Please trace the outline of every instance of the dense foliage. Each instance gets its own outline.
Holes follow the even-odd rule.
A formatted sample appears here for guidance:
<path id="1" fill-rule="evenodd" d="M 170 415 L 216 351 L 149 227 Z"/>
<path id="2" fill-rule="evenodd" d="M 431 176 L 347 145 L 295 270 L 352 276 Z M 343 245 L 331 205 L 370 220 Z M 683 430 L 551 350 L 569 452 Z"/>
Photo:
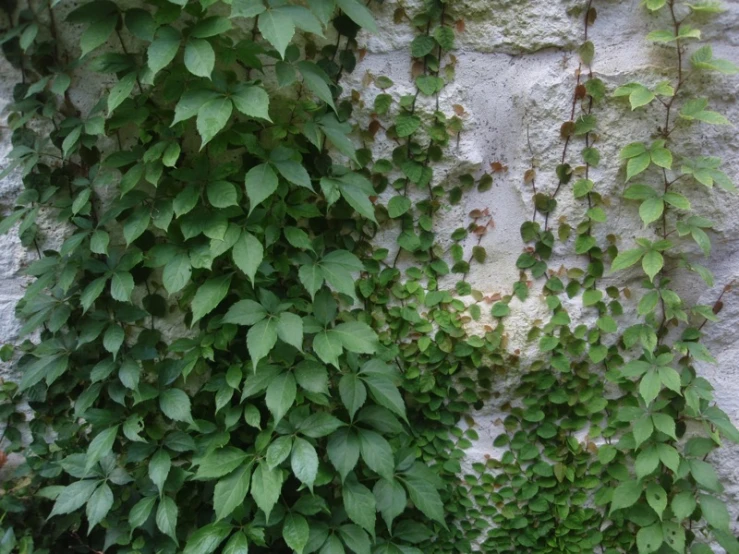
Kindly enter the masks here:
<path id="1" fill-rule="evenodd" d="M 22 8 L 6 5 L 13 23 L 2 39 L 4 55 L 22 74 L 11 108 L 12 162 L 1 177 L 20 172 L 24 187 L 0 231 L 14 230 L 39 257 L 25 270 L 33 279 L 17 309 L 27 341 L 1 352 L 15 363 L 17 380 L 1 384 L 2 454 L 19 454 L 0 493 L 0 554 L 82 552 L 236 554 L 267 552 L 390 554 L 474 552 L 709 552 L 714 539 L 732 554 L 738 551 L 715 472 L 705 458 L 724 436 L 737 440 L 739 432 L 712 401 L 710 384 L 695 373 L 694 361 L 712 361 L 699 337 L 716 308 L 686 305 L 670 286 L 669 271 L 693 270 L 712 285 L 711 272 L 694 262 L 682 239 L 694 240 L 707 256 L 711 221 L 691 211 L 688 195 L 695 182 L 734 191 L 717 158 L 672 159 L 691 122 L 725 123 L 692 89 L 687 68 L 687 42 L 701 37 L 688 23 L 719 12 L 713 2 L 681 6 L 674 0 L 647 0 L 646 7 L 672 26 L 648 37 L 675 50 L 675 82 L 621 85 L 612 96 L 627 96 L 634 110 L 659 102 L 666 113 L 654 139 L 625 146 L 627 199 L 639 201 L 644 225 L 656 225 L 657 241 L 639 238 L 634 249 L 599 244 L 595 226 L 606 222 L 609 205 L 597 193 L 589 170 L 599 164 L 596 111 L 608 96 L 605 84 L 592 75 L 596 47 L 586 37 L 598 14 L 590 1 L 581 10 L 585 39 L 554 186 L 547 190 L 533 165 L 524 180 L 534 188 L 534 218 L 520 229 L 529 246 L 517 262 L 522 275 L 509 296 L 491 300 L 466 282 L 471 264 L 487 261 L 481 240 L 493 223 L 488 210 L 474 210 L 449 240 L 434 231 L 439 212 L 472 188 L 488 190 L 494 177 L 465 175 L 449 186 L 433 171 L 462 131 L 463 107 L 444 113 L 439 95 L 455 75 L 454 40 L 465 19 L 449 1 L 427 0 L 413 12 L 397 6 L 393 21 L 416 32 L 409 49 L 415 92 L 398 96 L 389 77 L 366 75 L 363 90 L 343 91 L 342 79 L 358 62 L 357 32 L 377 32 L 370 5 L 353 0 L 189 2 L 154 0 L 136 5 L 97 0 L 73 8 L 66 0 L 30 0 Z M 520 393 L 494 446 L 508 449 L 501 459 L 472 464 L 473 474 L 465 474 L 460 460 L 477 435 L 470 415 L 493 395 L 495 377 L 520 363 L 506 348 L 505 318 L 533 292 L 544 294 L 552 319 L 529 333 L 542 357 L 521 375 Z M 646 276 L 637 325 L 621 325 L 623 286 L 601 286 L 610 260 L 612 272 L 640 264 Z M 557 195 L 568 192 L 587 203 L 581 224 L 552 230 Z M 548 268 L 557 239 L 587 258 L 586 268 L 556 274 Z M 705 46 L 690 50 L 691 67 L 697 71 L 737 71 Z M 565 306 L 576 300 L 597 315 L 595 328 L 573 323 Z M 466 329 L 490 303 L 496 323 L 473 336 Z M 80 27 L 79 46 L 62 43 L 57 21 Z M 101 97 L 84 89 L 93 74 L 111 88 Z M 395 233 L 397 252 L 382 247 L 377 234 Z M 380 140 L 388 141 L 389 159 L 373 159 Z M 581 163 L 571 160 L 576 143 L 582 142 Z"/>

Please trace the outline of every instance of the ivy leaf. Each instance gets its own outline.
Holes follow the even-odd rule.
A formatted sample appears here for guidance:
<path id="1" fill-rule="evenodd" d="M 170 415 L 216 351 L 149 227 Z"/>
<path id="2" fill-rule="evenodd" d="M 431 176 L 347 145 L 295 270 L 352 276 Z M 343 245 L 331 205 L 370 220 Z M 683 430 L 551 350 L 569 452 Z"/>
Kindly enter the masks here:
<path id="1" fill-rule="evenodd" d="M 136 82 L 136 73 L 133 72 L 126 75 L 122 78 L 119 81 L 110 91 L 107 102 L 109 115 L 126 99 L 129 97 Z"/>
<path id="2" fill-rule="evenodd" d="M 317 476 L 319 462 L 315 448 L 307 440 L 297 437 L 294 442 L 291 458 L 291 467 L 294 475 L 312 491 L 314 482 Z"/>
<path id="3" fill-rule="evenodd" d="M 190 281 L 192 270 L 191 263 L 188 255 L 184 253 L 177 253 L 165 266 L 163 272 L 162 279 L 164 287 L 170 295 L 179 291 L 187 285 Z"/>
<path id="4" fill-rule="evenodd" d="M 210 182 L 207 186 L 206 191 L 208 200 L 213 207 L 220 208 L 227 208 L 231 206 L 237 205 L 238 195 L 236 188 L 232 183 L 224 180 Z"/>
<path id="5" fill-rule="evenodd" d="M 333 330 L 334 336 L 338 338 L 344 348 L 351 352 L 369 354 L 375 353 L 378 349 L 379 345 L 376 333 L 365 323 L 357 322 L 347 322 L 337 325 Z"/>
<path id="6" fill-rule="evenodd" d="M 184 63 L 189 72 L 196 76 L 202 77 L 210 79 L 213 70 L 215 65 L 215 53 L 212 47 L 208 41 L 204 39 L 190 38 L 186 44 L 184 55 Z"/>
<path id="7" fill-rule="evenodd" d="M 246 175 L 245 180 L 246 193 L 250 201 L 249 214 L 261 203 L 270 196 L 277 190 L 278 183 L 278 179 L 271 165 L 267 163 L 263 163 L 249 170 Z"/>
<path id="8" fill-rule="evenodd" d="M 377 504 L 377 508 L 386 524 L 388 530 L 392 530 L 392 521 L 405 511 L 407 502 L 407 497 L 404 487 L 396 480 L 392 480 L 380 479 L 375 485 L 373 491 Z"/>
<path id="9" fill-rule="evenodd" d="M 223 129 L 227 123 L 232 113 L 233 105 L 230 99 L 222 97 L 208 102 L 200 108 L 198 112 L 196 126 L 202 140 L 200 149 L 204 148 L 206 144 L 212 140 L 215 135 Z"/>
<path id="10" fill-rule="evenodd" d="M 361 27 L 375 35 L 378 31 L 374 18 L 371 13 L 362 3 L 357 0 L 337 0 L 337 3 L 340 9 L 351 19 Z"/>
<path id="11" fill-rule="evenodd" d="M 637 546 L 640 554 L 646 554 L 656 552 L 663 543 L 663 533 L 661 523 L 656 523 L 649 526 L 641 528 L 637 533 Z"/>
<path id="12" fill-rule="evenodd" d="M 272 510 L 280 496 L 283 480 L 283 472 L 279 469 L 269 469 L 265 461 L 261 461 L 258 465 L 252 477 L 252 481 L 251 494 L 258 507 L 265 513 L 265 519 L 268 520 Z"/>
<path id="13" fill-rule="evenodd" d="M 183 390 L 173 388 L 162 392 L 159 398 L 159 406 L 163 413 L 168 417 L 173 420 L 187 423 L 192 422 L 191 409 L 191 404 L 188 396 Z"/>
<path id="14" fill-rule="evenodd" d="M 181 40 L 181 35 L 177 30 L 170 26 L 163 26 L 157 31 L 155 40 L 149 46 L 147 50 L 147 63 L 152 73 L 152 77 L 162 69 L 171 63 L 174 59 L 179 49 Z"/>
<path id="15" fill-rule="evenodd" d="M 215 483 L 213 503 L 217 521 L 221 520 L 229 515 L 239 506 L 243 504 L 248 492 L 252 470 L 251 464 L 246 464 L 235 470 L 229 475 Z"/>
<path id="16" fill-rule="evenodd" d="M 246 536 L 243 531 L 238 531 L 232 536 L 223 548 L 222 554 L 248 554 L 248 541 Z"/>
<path id="17" fill-rule="evenodd" d="M 730 124 L 729 120 L 719 113 L 705 109 L 708 104 L 708 100 L 704 99 L 693 99 L 685 102 L 680 112 L 680 117 L 687 120 L 696 120 L 711 124 L 722 125 L 726 125 Z"/>
<path id="18" fill-rule="evenodd" d="M 282 535 L 288 547 L 298 554 L 302 554 L 308 542 L 310 534 L 310 528 L 308 522 L 302 515 L 291 512 L 285 516 L 285 520 L 283 524 Z"/>
<path id="19" fill-rule="evenodd" d="M 232 530 L 232 526 L 223 522 L 215 522 L 199 529 L 190 535 L 184 550 L 182 554 L 212 554 L 217 548 L 228 536 Z"/>
<path id="20" fill-rule="evenodd" d="M 303 333 L 303 322 L 299 315 L 288 312 L 282 312 L 278 318 L 276 331 L 279 338 L 284 342 L 293 346 L 300 351 L 302 351 Z"/>
<path id="21" fill-rule="evenodd" d="M 252 327 L 250 329 L 247 335 L 247 345 L 251 358 L 255 371 L 260 360 L 267 356 L 274 346 L 277 340 L 277 323 L 276 319 L 268 317 L 260 321 Z"/>
<path id="22" fill-rule="evenodd" d="M 162 495 L 164 484 L 169 474 L 171 467 L 171 456 L 163 449 L 159 449 L 149 462 L 148 471 L 149 478 L 156 486 L 160 495 Z"/>
<path id="23" fill-rule="evenodd" d="M 630 507 L 635 504 L 642 494 L 642 485 L 639 481 L 631 480 L 620 484 L 614 491 L 611 502 L 611 513 L 616 510 Z"/>
<path id="24" fill-rule="evenodd" d="M 291 372 L 284 372 L 272 380 L 267 387 L 266 398 L 266 405 L 273 416 L 276 424 L 281 420 L 293 404 L 295 400 L 297 392 L 296 382 L 294 376 Z"/>
<path id="25" fill-rule="evenodd" d="M 269 96 L 263 87 L 241 84 L 236 87 L 231 96 L 231 99 L 236 109 L 245 115 L 271 121 L 269 114 Z"/>
<path id="26" fill-rule="evenodd" d="M 726 506 L 724 502 L 710 495 L 704 494 L 699 494 L 699 501 L 702 513 L 704 518 L 713 528 L 729 532 L 731 519 Z"/>
<path id="27" fill-rule="evenodd" d="M 662 268 L 664 264 L 663 256 L 655 250 L 651 250 L 645 254 L 642 260 L 642 266 L 644 271 L 648 276 L 651 282 L 653 281 L 655 276 Z"/>
<path id="28" fill-rule="evenodd" d="M 237 17 L 252 18 L 262 13 L 267 10 L 262 0 L 233 0 L 231 7 L 232 7 L 231 14 L 231 18 Z"/>
<path id="29" fill-rule="evenodd" d="M 283 60 L 285 56 L 285 51 L 291 40 L 295 32 L 295 26 L 291 17 L 285 11 L 274 9 L 270 9 L 259 15 L 258 22 L 258 29 L 265 39 L 276 49 Z"/>
<path id="30" fill-rule="evenodd" d="M 331 82 L 328 76 L 319 66 L 314 63 L 306 61 L 299 61 L 296 65 L 309 89 L 315 93 L 317 97 L 325 102 L 336 112 L 336 108 L 331 91 L 328 85 Z"/>
<path id="31" fill-rule="evenodd" d="M 83 33 L 80 39 L 81 55 L 83 57 L 90 52 L 106 42 L 115 29 L 118 22 L 119 17 L 117 12 L 108 14 L 104 17 L 93 21 L 91 23 Z"/>
<path id="32" fill-rule="evenodd" d="M 148 519 L 156 502 L 157 496 L 150 496 L 143 498 L 134 505 L 129 514 L 128 521 L 132 530 L 142 526 Z"/>
<path id="33" fill-rule="evenodd" d="M 75 482 L 65 487 L 57 497 L 49 517 L 50 518 L 56 515 L 60 515 L 72 513 L 82 507 L 89 500 L 99 483 L 99 481 L 90 479 Z"/>
<path id="34" fill-rule="evenodd" d="M 232 255 L 234 262 L 239 269 L 246 274 L 253 285 L 256 273 L 264 258 L 264 249 L 260 241 L 247 231 L 243 231 L 239 239 L 233 246 Z"/>
<path id="35" fill-rule="evenodd" d="M 223 323 L 231 323 L 239 325 L 254 325 L 265 318 L 268 313 L 262 305 L 252 300 L 247 299 L 238 302 L 230 307 L 223 319 Z"/>
<path id="36" fill-rule="evenodd" d="M 97 434 L 90 443 L 87 450 L 86 457 L 85 470 L 88 471 L 94 467 L 99 461 L 108 455 L 111 451 L 117 435 L 119 425 L 115 425 Z"/>
<path id="37" fill-rule="evenodd" d="M 231 275 L 227 274 L 219 277 L 211 278 L 198 288 L 191 305 L 193 317 L 191 323 L 191 327 L 199 320 L 216 308 L 228 293 L 231 281 Z"/>
<path id="38" fill-rule="evenodd" d="M 645 494 L 648 503 L 661 519 L 663 515 L 664 511 L 667 506 L 667 495 L 664 489 L 659 485 L 655 483 L 650 483 L 647 487 Z"/>
<path id="39" fill-rule="evenodd" d="M 358 482 L 357 478 L 352 474 L 344 481 L 343 490 L 343 504 L 347 514 L 352 521 L 359 525 L 367 531 L 374 537 L 375 530 L 376 510 L 376 502 L 374 496 L 370 490 Z"/>
<path id="40" fill-rule="evenodd" d="M 384 478 L 391 481 L 393 477 L 395 466 L 393 452 L 389 443 L 379 434 L 369 430 L 363 429 L 359 429 L 360 451 L 362 458 L 369 468 Z"/>
<path id="41" fill-rule="evenodd" d="M 158 507 L 155 520 L 158 528 L 161 532 L 173 539 L 176 544 L 179 544 L 176 536 L 176 528 L 178 516 L 178 508 L 174 500 L 168 496 L 162 496 Z"/>
<path id="42" fill-rule="evenodd" d="M 410 199 L 405 196 L 394 196 L 389 202 L 387 208 L 389 217 L 394 218 L 400 217 L 410 210 L 412 204 Z"/>
<path id="43" fill-rule="evenodd" d="M 327 451 L 329 459 L 338 472 L 341 477 L 342 481 L 346 480 L 347 475 L 353 470 L 359 460 L 360 452 L 360 443 L 356 431 L 352 429 L 343 428 L 330 435 L 327 447 Z"/>
<path id="44" fill-rule="evenodd" d="M 691 474 L 700 487 L 712 492 L 720 492 L 724 489 L 719 480 L 715 470 L 709 463 L 699 460 L 690 460 L 689 462 Z"/>
<path id="45" fill-rule="evenodd" d="M 396 120 L 396 130 L 398 137 L 403 138 L 410 136 L 420 127 L 421 121 L 418 116 L 410 114 L 400 114 Z"/>
<path id="46" fill-rule="evenodd" d="M 636 264 L 644 255 L 644 251 L 640 249 L 632 249 L 619 253 L 613 261 L 611 268 L 612 272 L 628 268 Z"/>
<path id="47" fill-rule="evenodd" d="M 664 202 L 662 198 L 649 198 L 641 203 L 639 210 L 639 214 L 645 226 L 659 219 L 664 211 Z"/>
<path id="48" fill-rule="evenodd" d="M 446 527 L 444 519 L 444 509 L 439 493 L 433 483 L 427 479 L 425 475 L 416 475 L 409 472 L 403 478 L 403 482 L 413 503 L 427 517 L 437 522 Z"/>
<path id="49" fill-rule="evenodd" d="M 365 403 L 367 395 L 366 388 L 359 377 L 354 372 L 343 375 L 339 383 L 339 390 L 341 399 L 349 414 L 351 420 L 353 420 L 356 413 Z"/>
<path id="50" fill-rule="evenodd" d="M 697 504 L 694 495 L 692 491 L 682 491 L 673 497 L 671 504 L 671 508 L 675 516 L 679 520 L 687 519 L 694 511 Z"/>
<path id="51" fill-rule="evenodd" d="M 216 479 L 224 476 L 230 473 L 242 464 L 247 458 L 247 454 L 238 448 L 228 446 L 223 448 L 215 450 L 201 459 L 195 479 L 204 480 Z"/>

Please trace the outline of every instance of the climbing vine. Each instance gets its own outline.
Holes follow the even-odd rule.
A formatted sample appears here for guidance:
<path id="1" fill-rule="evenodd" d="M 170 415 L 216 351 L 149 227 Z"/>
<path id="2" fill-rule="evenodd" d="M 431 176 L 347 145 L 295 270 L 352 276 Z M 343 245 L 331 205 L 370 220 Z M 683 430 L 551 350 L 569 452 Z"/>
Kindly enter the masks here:
<path id="1" fill-rule="evenodd" d="M 533 161 L 523 180 L 533 191 L 533 219 L 520 227 L 526 248 L 516 263 L 521 275 L 508 296 L 487 297 L 467 281 L 472 265 L 489 261 L 482 240 L 495 225 L 488 207 L 479 207 L 449 237 L 439 234 L 439 219 L 470 190 L 489 191 L 501 162 L 480 176 L 447 174 L 443 160 L 454 157 L 464 131 L 465 108 L 444 98 L 456 75 L 455 41 L 465 25 L 459 7 L 445 0 L 395 6 L 392 23 L 414 32 L 409 53 L 410 91 L 384 75 L 351 76 L 364 55 L 356 36 L 377 31 L 372 4 L 355 0 L 150 2 L 134 6 L 99 0 L 73 7 L 64 0 L 28 0 L 24 7 L 4 6 L 11 24 L 1 39 L 5 57 L 20 72 L 8 118 L 13 149 L 1 179 L 16 172 L 24 186 L 0 227 L 16 233 L 35 258 L 25 270 L 30 282 L 17 308 L 23 342 L 0 351 L 16 372 L 0 389 L 1 461 L 9 475 L 0 488 L 0 553 L 86 552 L 228 554 L 269 552 L 387 554 L 474 552 L 710 552 L 715 541 L 730 553 L 739 551 L 709 455 L 726 438 L 739 441 L 739 433 L 712 400 L 710 383 L 696 374 L 695 363 L 714 361 L 699 339 L 720 306 L 690 306 L 671 285 L 675 272 L 688 270 L 713 286 L 710 271 L 696 262 L 691 240 L 708 256 L 712 223 L 690 207 L 690 189 L 698 184 L 735 192 L 717 157 L 680 157 L 692 125 L 728 123 L 695 93 L 694 73 L 738 71 L 700 41 L 699 22 L 721 12 L 714 3 L 682 4 L 676 0 L 645 0 L 647 10 L 668 27 L 648 34 L 675 59 L 673 81 L 627 83 L 610 90 L 592 71 L 598 56 L 588 33 L 597 20 L 596 2 L 588 0 L 576 14 L 583 33 L 569 110 L 561 127 L 562 157 L 549 175 Z M 633 246 L 607 225 L 611 200 L 600 195 L 595 175 L 602 164 L 598 110 L 623 98 L 658 122 L 620 152 L 626 165 L 624 201 L 635 202 L 646 229 Z M 464 451 L 479 439 L 473 413 L 493 397 L 496 376 L 521 367 L 521 379 L 494 446 L 505 454 L 466 465 Z M 550 318 L 528 332 L 540 355 L 532 364 L 509 351 L 506 323 L 516 305 L 543 296 Z M 554 270 L 556 243 L 582 257 L 582 267 Z M 558 197 L 573 195 L 581 221 L 560 215 Z M 627 302 L 637 303 L 640 322 L 628 327 L 622 313 Z M 626 285 L 619 272 L 634 267 L 643 271 L 639 286 Z M 66 43 L 61 24 L 79 27 L 79 43 Z M 93 72 L 107 89 L 86 93 Z"/>

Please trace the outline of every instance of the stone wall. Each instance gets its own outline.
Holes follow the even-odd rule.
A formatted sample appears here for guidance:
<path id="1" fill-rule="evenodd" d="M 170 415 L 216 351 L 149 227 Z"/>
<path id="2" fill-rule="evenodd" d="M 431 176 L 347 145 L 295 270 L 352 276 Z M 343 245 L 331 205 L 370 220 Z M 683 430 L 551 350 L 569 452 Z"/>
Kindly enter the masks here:
<path id="1" fill-rule="evenodd" d="M 518 228 L 533 212 L 531 187 L 522 178 L 533 162 L 537 170 L 537 187 L 542 192 L 552 191 L 556 185 L 554 169 L 563 151 L 559 125 L 568 118 L 578 59 L 574 50 L 582 41 L 582 20 L 573 13 L 585 3 L 581 0 L 456 0 L 449 5 L 454 18 L 465 18 L 465 31 L 458 36 L 456 80 L 444 90 L 441 109 L 450 114 L 454 103 L 465 107 L 465 129 L 457 146 L 451 147 L 443 166 L 435 169 L 436 178 L 451 183 L 461 174 L 486 170 L 494 161 L 508 166 L 506 171 L 496 173 L 493 187 L 488 192 L 467 194 L 459 206 L 450 206 L 438 231 L 442 238 L 464 223 L 469 210 L 488 207 L 496 226 L 481 242 L 489 254 L 486 264 L 473 266 L 471 285 L 486 293 L 507 293 L 519 274 L 514 264 L 523 247 Z M 589 35 L 596 48 L 594 72 L 610 89 L 665 67 L 673 51 L 646 43 L 645 35 L 657 26 L 659 17 L 647 14 L 639 0 L 595 0 L 599 16 Z M 619 201 L 624 184 L 617 151 L 628 142 L 648 140 L 658 116 L 657 108 L 632 112 L 617 100 L 609 99 L 594 109 L 599 121 L 598 134 L 603 163 L 592 175 L 598 191 L 613 202 L 607 223 L 598 227 L 600 243 L 608 232 L 618 235 L 620 248 L 631 248 L 635 236 L 649 237 L 651 231 L 643 229 L 634 204 Z M 739 196 L 693 189 L 689 192 L 695 206 L 716 223 L 713 254 L 705 264 L 716 274 L 716 287 L 710 291 L 694 276 L 678 284 L 689 300 L 712 305 L 724 285 L 739 277 Z M 377 11 L 381 33 L 359 38 L 368 52 L 353 74 L 345 79 L 346 89 L 361 90 L 368 107 L 380 89 L 364 85 L 366 73 L 389 76 L 395 83 L 392 93 L 412 92 L 409 44 L 413 37 L 411 29 L 391 22 L 397 2 L 386 1 Z M 707 345 L 719 362 L 717 366 L 702 365 L 701 372 L 716 386 L 716 397 L 723 408 L 739 425 L 739 287 L 725 296 L 721 322 L 707 327 Z M 23 247 L 13 232 L 0 238 L 0 343 L 16 341 L 20 326 L 14 315 L 14 306 L 27 281 L 19 272 L 37 255 Z M 694 127 L 692 139 L 701 150 L 724 158 L 726 174 L 739 178 L 739 143 L 734 126 L 713 127 L 705 125 Z M 713 43 L 715 56 L 739 63 L 739 2 L 729 0 L 718 24 L 704 27 L 704 37 Z M 709 99 L 713 107 L 739 125 L 736 77 L 705 75 L 687 85 Z M 714 454 L 734 519 L 739 513 L 739 447 L 725 447 Z M 544 315 L 541 298 L 533 297 L 522 306 L 514 303 L 508 328 L 512 331 L 511 347 L 534 353 L 524 336 L 531 322 Z M 499 406 L 491 404 L 475 415 L 481 438 L 468 453 L 471 461 L 496 454 L 491 441 L 498 434 Z M 579 221 L 583 207 L 566 189 L 558 196 L 559 208 L 554 217 Z M 0 107 L 7 103 L 20 76 L 0 58 Z M 21 186 L 17 175 L 0 182 L 0 204 L 6 213 Z M 572 266 L 583 262 L 559 245 L 559 259 L 551 266 Z M 0 166 L 4 167 L 10 146 L 7 128 L 0 128 Z M 80 93 L 82 101 L 92 99 L 106 83 L 88 84 Z M 639 282 L 635 272 L 628 283 L 619 282 L 638 292 Z M 369 112 L 356 114 L 359 125 L 368 125 Z M 69 31 L 61 39 L 71 46 L 75 39 Z M 53 241 L 59 230 L 53 227 L 44 230 Z M 378 139 L 378 154 L 390 146 Z M 3 365 L 0 374 L 7 377 L 9 366 Z M 504 393 L 509 383 L 500 383 Z"/>

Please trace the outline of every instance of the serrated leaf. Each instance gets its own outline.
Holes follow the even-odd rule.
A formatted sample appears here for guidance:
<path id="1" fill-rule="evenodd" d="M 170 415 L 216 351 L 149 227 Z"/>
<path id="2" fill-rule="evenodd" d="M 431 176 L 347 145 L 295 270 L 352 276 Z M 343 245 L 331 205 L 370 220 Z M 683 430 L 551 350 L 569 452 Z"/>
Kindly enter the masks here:
<path id="1" fill-rule="evenodd" d="M 243 504 L 249 489 L 252 468 L 251 464 L 245 464 L 217 482 L 214 489 L 213 507 L 214 506 L 217 521 L 229 516 L 237 507 Z"/>
<path id="2" fill-rule="evenodd" d="M 258 22 L 258 29 L 265 39 L 276 49 L 280 56 L 284 59 L 286 49 L 294 35 L 295 31 L 295 26 L 291 17 L 284 11 L 274 9 L 270 9 L 259 15 Z"/>
<path id="3" fill-rule="evenodd" d="M 184 63 L 189 72 L 196 76 L 202 77 L 210 79 L 212 73 L 215 65 L 215 53 L 213 48 L 207 40 L 203 39 L 191 38 L 186 43 L 184 55 Z"/>
<path id="4" fill-rule="evenodd" d="M 191 303 L 192 315 L 193 313 L 191 325 L 192 327 L 196 322 L 216 308 L 228 293 L 231 281 L 231 275 L 229 274 L 209 279 L 199 287 Z"/>

